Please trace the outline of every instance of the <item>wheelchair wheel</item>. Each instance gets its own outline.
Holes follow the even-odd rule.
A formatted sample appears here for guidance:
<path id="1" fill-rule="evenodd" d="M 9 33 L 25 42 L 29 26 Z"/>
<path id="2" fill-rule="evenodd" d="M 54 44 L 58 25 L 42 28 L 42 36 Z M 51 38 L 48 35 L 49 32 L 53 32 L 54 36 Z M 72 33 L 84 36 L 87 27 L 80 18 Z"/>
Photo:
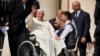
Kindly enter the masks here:
<path id="1" fill-rule="evenodd" d="M 22 42 L 19 47 L 17 51 L 17 56 L 37 56 L 35 47 L 32 42 L 27 40 L 27 41 Z"/>

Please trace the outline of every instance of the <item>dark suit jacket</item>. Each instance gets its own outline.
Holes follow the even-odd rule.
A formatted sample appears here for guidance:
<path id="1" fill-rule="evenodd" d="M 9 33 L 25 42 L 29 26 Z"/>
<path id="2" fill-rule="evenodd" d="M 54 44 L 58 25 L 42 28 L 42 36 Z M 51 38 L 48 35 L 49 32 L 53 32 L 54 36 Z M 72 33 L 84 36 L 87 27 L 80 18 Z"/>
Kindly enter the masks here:
<path id="1" fill-rule="evenodd" d="M 100 0 L 96 0 L 96 2 L 99 2 Z"/>
<path id="2" fill-rule="evenodd" d="M 79 38 L 80 37 L 79 41 L 80 41 L 82 37 L 86 37 L 87 41 L 87 42 L 91 42 L 90 31 L 89 33 L 90 25 L 90 17 L 89 13 L 85 12 L 86 11 L 81 10 L 77 20 L 75 20 L 75 12 L 72 13 L 72 17 L 74 20 L 77 28 L 78 34 Z"/>
<path id="3" fill-rule="evenodd" d="M 0 28 L 2 25 L 2 21 L 0 16 Z"/>
<path id="4" fill-rule="evenodd" d="M 95 30 L 94 37 L 98 38 L 95 40 L 100 42 L 100 1 L 97 3 L 96 3 L 94 16 L 95 18 L 96 29 Z"/>
<path id="5" fill-rule="evenodd" d="M 4 23 L 2 19 L 1 18 L 3 18 L 4 14 L 4 11 L 2 7 L 0 6 L 0 26 L 3 26 Z"/>
<path id="6" fill-rule="evenodd" d="M 17 31 L 20 32 L 18 31 L 22 30 L 23 27 L 25 27 L 25 22 L 24 21 L 27 15 L 31 12 L 30 10 L 31 6 L 30 8 L 26 3 L 26 7 L 25 10 L 22 2 L 23 1 L 15 0 L 11 0 L 8 5 L 7 8 L 7 19 L 6 19 L 10 24 L 10 29 L 11 29 L 13 33 Z"/>
<path id="7" fill-rule="evenodd" d="M 57 27 L 54 25 L 55 23 L 56 18 L 52 18 L 54 19 L 50 19 L 49 21 L 55 30 L 59 29 L 59 27 Z"/>

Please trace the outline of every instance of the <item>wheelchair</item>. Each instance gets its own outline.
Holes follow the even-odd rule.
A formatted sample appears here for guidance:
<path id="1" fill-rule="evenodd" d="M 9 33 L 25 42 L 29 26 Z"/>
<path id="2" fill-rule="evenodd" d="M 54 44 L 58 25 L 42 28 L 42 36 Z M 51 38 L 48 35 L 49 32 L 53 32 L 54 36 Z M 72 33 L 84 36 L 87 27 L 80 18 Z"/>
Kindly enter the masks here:
<path id="1" fill-rule="evenodd" d="M 40 45 L 38 41 L 36 41 L 36 37 L 33 33 L 32 35 L 29 35 L 29 39 L 22 42 L 19 46 L 17 52 L 17 56 L 47 56 L 45 52 L 40 48 Z M 69 49 L 64 48 L 62 52 L 61 50 L 61 53 L 57 56 L 75 56 L 75 53 L 74 53 L 77 49 L 78 39 L 80 38 L 77 38 L 75 48 L 73 49 L 67 50 Z"/>
<path id="2" fill-rule="evenodd" d="M 32 35 L 29 35 L 29 39 L 22 42 L 19 46 L 17 52 L 17 56 L 46 56 L 45 52 L 39 47 L 39 43 L 36 41 L 36 37 L 33 33 Z"/>

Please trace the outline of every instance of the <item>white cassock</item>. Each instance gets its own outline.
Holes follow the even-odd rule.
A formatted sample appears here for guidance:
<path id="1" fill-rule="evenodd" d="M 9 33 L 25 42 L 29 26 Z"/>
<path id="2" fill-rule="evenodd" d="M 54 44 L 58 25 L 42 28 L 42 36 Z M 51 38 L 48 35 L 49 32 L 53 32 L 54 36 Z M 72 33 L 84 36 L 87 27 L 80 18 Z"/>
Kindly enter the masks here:
<path id="1" fill-rule="evenodd" d="M 30 34 L 35 34 L 36 35 L 36 39 L 40 44 L 40 48 L 43 49 L 43 50 L 46 54 L 46 56 L 56 56 L 61 52 L 62 48 L 66 48 L 65 47 L 64 41 L 60 40 L 60 41 L 55 40 L 54 36 L 55 36 L 54 30 L 50 23 L 48 21 L 42 20 L 44 21 L 40 21 L 36 18 L 34 18 L 28 23 L 33 22 L 32 24 L 33 24 L 30 29 Z M 26 24 L 28 24 L 27 22 Z"/>

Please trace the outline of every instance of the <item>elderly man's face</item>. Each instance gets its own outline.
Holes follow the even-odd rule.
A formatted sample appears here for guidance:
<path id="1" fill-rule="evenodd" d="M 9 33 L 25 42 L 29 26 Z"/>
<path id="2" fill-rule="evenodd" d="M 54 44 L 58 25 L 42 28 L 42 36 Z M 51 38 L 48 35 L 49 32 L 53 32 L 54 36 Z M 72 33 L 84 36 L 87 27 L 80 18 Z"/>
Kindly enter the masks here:
<path id="1" fill-rule="evenodd" d="M 37 10 L 36 14 L 36 18 L 37 17 L 39 21 L 42 21 L 44 16 L 44 11 L 42 10 Z"/>
<path id="2" fill-rule="evenodd" d="M 59 9 L 56 14 L 56 15 L 59 19 L 61 17 L 61 13 L 64 11 Z"/>
<path id="3" fill-rule="evenodd" d="M 60 27 L 60 19 L 57 18 L 55 21 L 55 25 L 56 27 Z"/>
<path id="4" fill-rule="evenodd" d="M 23 3 L 25 3 L 29 0 L 22 0 Z"/>

